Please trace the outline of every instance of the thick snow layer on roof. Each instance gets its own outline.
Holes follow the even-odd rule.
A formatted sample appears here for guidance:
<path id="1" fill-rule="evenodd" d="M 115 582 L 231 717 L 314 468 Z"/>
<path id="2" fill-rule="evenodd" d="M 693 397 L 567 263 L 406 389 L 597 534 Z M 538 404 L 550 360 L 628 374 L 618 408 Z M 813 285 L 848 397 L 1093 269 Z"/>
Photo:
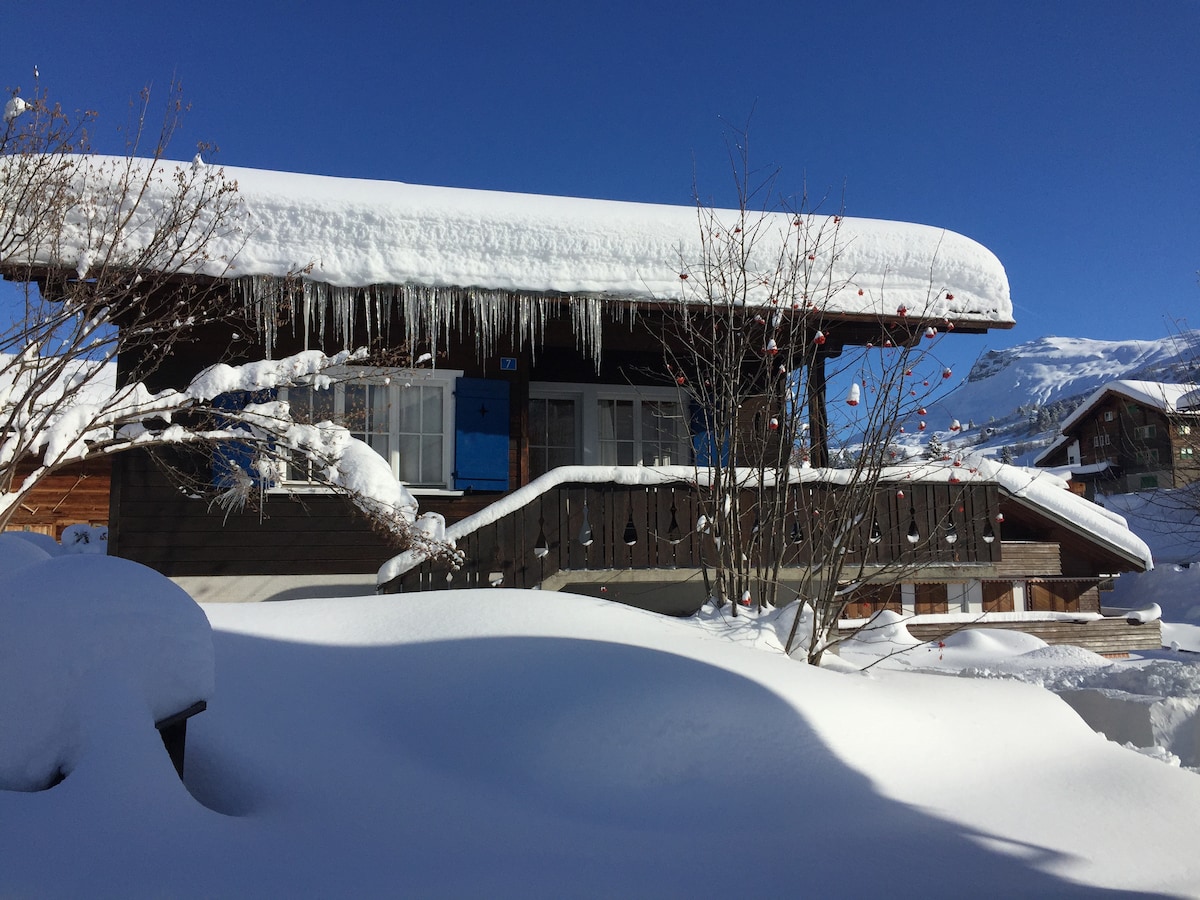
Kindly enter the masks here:
<path id="1" fill-rule="evenodd" d="M 1178 412 L 1181 408 L 1180 401 L 1191 397 L 1197 390 L 1197 384 L 1175 384 L 1130 380 L 1117 380 L 1104 385 L 1091 394 L 1077 409 L 1062 422 L 1061 427 L 1064 431 L 1087 414 L 1106 393 L 1113 393 L 1168 414 Z"/>
<path id="2" fill-rule="evenodd" d="M 640 299 L 675 297 L 681 289 L 680 271 L 700 263 L 701 222 L 696 208 L 425 186 L 229 167 L 224 175 L 236 181 L 250 219 L 247 234 L 228 238 L 209 255 L 233 257 L 232 269 L 211 272 L 223 276 L 282 276 L 308 267 L 308 278 L 337 287 L 398 285 L 613 296 Z M 989 250 L 967 237 L 932 226 L 867 219 L 806 216 L 798 220 L 814 245 L 808 294 L 834 313 L 894 314 L 901 305 L 913 315 L 1004 325 L 1013 322 L 1008 282 L 1003 266 Z M 796 236 L 793 215 L 771 214 L 762 222 L 758 265 L 764 273 L 773 271 L 779 250 Z M 716 211 L 717 229 L 748 225 L 736 211 Z M 74 267 L 84 247 L 61 253 L 60 263 Z M 170 190 L 171 177 L 155 180 L 154 189 Z M 197 165 L 163 162 L 164 169 Z M 747 234 L 760 216 L 752 212 Z"/>
<path id="3" fill-rule="evenodd" d="M 1006 465 L 988 460 L 978 460 L 978 475 L 986 479 L 995 480 L 1003 491 L 1015 498 L 1024 501 L 1038 511 L 1056 518 L 1069 527 L 1088 534 L 1148 568 L 1153 567 L 1153 556 L 1147 544 L 1129 529 L 1124 518 L 1070 491 L 1065 481 L 1043 470 Z"/>

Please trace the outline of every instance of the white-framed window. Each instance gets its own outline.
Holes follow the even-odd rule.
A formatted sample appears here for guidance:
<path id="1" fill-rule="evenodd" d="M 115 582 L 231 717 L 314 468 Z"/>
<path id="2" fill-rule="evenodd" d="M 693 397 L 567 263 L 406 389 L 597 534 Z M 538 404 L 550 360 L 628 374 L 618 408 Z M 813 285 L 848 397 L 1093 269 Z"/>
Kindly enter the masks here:
<path id="1" fill-rule="evenodd" d="M 1157 448 L 1151 448 L 1147 449 L 1140 449 L 1136 451 L 1136 460 L 1139 464 L 1146 465 L 1157 465 L 1159 462 L 1159 452 Z"/>
<path id="2" fill-rule="evenodd" d="M 1183 459 L 1191 459 L 1194 454 L 1194 448 L 1190 447 L 1182 447 L 1179 452 L 1180 458 Z"/>
<path id="3" fill-rule="evenodd" d="M 1152 424 L 1149 424 L 1135 427 L 1134 432 L 1135 439 L 1142 440 L 1152 439 L 1156 438 L 1156 425 Z"/>
<path id="4" fill-rule="evenodd" d="M 1111 436 L 1106 433 L 1102 433 L 1093 436 L 1093 447 L 1098 447 L 1109 446 L 1111 443 Z"/>
<path id="5" fill-rule="evenodd" d="M 1191 434 L 1191 426 L 1186 424 L 1182 424 L 1177 426 L 1176 431 L 1178 435 L 1183 436 L 1187 436 Z"/>
<path id="6" fill-rule="evenodd" d="M 454 447 L 454 384 L 461 371 L 365 368 L 331 374 L 332 383 L 324 387 L 297 387 L 280 390 L 280 399 L 288 401 L 294 418 L 300 422 L 332 421 L 347 427 L 353 436 L 364 441 L 390 464 L 395 478 L 415 488 L 445 489 L 450 486 Z M 287 480 L 296 484 L 313 480 L 303 460 L 288 466 Z"/>
<path id="7" fill-rule="evenodd" d="M 587 465 L 644 465 L 648 466 L 689 465 L 692 461 L 687 400 L 671 387 L 607 385 L 585 385 L 543 382 L 530 384 L 531 411 L 530 464 L 532 476 L 556 465 L 569 464 L 566 460 Z M 573 429 L 568 427 L 564 417 L 569 413 L 573 415 Z M 557 417 L 552 439 L 550 425 L 552 415 Z"/>
<path id="8" fill-rule="evenodd" d="M 530 477 L 536 477 L 556 467 L 577 464 L 580 460 L 580 423 L 579 406 L 581 399 L 578 394 L 548 391 L 544 390 L 535 395 L 532 386 L 529 404 L 529 459 Z"/>
<path id="9" fill-rule="evenodd" d="M 1106 422 L 1113 422 L 1115 414 L 1112 410 L 1105 410 L 1103 416 L 1103 420 Z"/>

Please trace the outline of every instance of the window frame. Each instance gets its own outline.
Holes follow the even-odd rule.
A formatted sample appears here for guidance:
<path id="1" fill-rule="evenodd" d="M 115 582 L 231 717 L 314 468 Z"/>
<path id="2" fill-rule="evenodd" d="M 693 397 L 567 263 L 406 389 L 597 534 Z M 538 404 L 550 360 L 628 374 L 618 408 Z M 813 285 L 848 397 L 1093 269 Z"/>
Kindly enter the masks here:
<path id="1" fill-rule="evenodd" d="M 576 404 L 576 460 L 579 465 L 601 465 L 599 403 L 603 400 L 634 401 L 634 459 L 641 460 L 645 447 L 642 431 L 642 402 L 670 402 L 678 404 L 680 411 L 680 428 L 676 434 L 681 461 L 670 465 L 689 466 L 693 464 L 688 402 L 688 398 L 674 387 L 609 384 L 588 384 L 553 382 L 529 382 L 529 399 L 573 399 Z M 639 461 L 633 465 L 648 465 Z"/>
<path id="2" fill-rule="evenodd" d="M 389 465 L 395 478 L 415 495 L 440 495 L 457 496 L 463 492 L 452 489 L 455 448 L 455 390 L 457 379 L 463 376 L 463 370 L 433 369 L 426 370 L 397 367 L 338 367 L 322 374 L 330 380 L 329 389 L 334 391 L 334 421 L 345 416 L 345 388 L 350 385 L 365 385 L 384 386 L 388 388 L 388 457 L 379 454 Z M 434 386 L 442 388 L 442 481 L 438 483 L 414 483 L 400 479 L 400 413 L 399 392 L 413 387 Z M 309 480 L 285 478 L 272 489 L 288 492 L 325 492 L 332 489 Z M 288 388 L 279 388 L 279 399 L 288 400 Z M 296 385 L 292 389 L 310 387 L 310 385 Z M 353 435 L 357 433 L 354 428 L 347 426 Z"/>

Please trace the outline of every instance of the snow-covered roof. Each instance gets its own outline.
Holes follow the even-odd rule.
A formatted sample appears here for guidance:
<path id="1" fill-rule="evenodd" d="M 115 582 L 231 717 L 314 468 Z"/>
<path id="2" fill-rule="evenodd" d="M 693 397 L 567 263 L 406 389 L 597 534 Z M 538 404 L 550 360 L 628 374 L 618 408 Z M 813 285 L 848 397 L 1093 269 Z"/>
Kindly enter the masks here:
<path id="1" fill-rule="evenodd" d="M 1131 380 L 1116 380 L 1099 387 L 1069 415 L 1060 424 L 1060 435 L 1034 458 L 1034 465 L 1040 465 L 1070 440 L 1069 432 L 1078 423 L 1089 415 L 1106 395 L 1115 394 L 1159 411 L 1166 415 L 1183 414 L 1200 414 L 1200 409 L 1196 409 L 1200 387 L 1194 384 L 1177 384 Z"/>
<path id="2" fill-rule="evenodd" d="M 679 296 L 682 272 L 701 261 L 701 222 L 697 208 L 452 188 L 226 167 L 223 174 L 236 182 L 251 223 L 244 234 L 227 236 L 211 249 L 211 274 L 223 277 L 252 276 L 278 278 L 303 270 L 307 280 L 336 290 L 377 285 L 653 300 Z M 797 226 L 805 230 L 811 249 L 807 294 L 829 312 L 844 315 L 894 315 L 903 305 L 910 316 L 946 319 L 965 325 L 1008 327 L 1014 322 L 1007 275 L 996 256 L 976 241 L 938 227 L 880 220 L 772 213 L 763 220 L 754 268 L 774 272 L 780 248 L 795 240 Z M 203 164 L 164 162 L 150 189 L 169 197 L 175 176 Z M 758 222 L 759 214 L 720 210 L 714 212 L 718 232 Z M 42 262 L 75 268 L 83 248 L 68 246 Z M 120 170 L 125 161 L 95 156 L 93 167 Z M 766 289 L 756 284 L 750 300 L 766 301 Z M 220 257 L 233 260 L 227 270 Z M 92 174 L 89 184 L 103 182 Z"/>

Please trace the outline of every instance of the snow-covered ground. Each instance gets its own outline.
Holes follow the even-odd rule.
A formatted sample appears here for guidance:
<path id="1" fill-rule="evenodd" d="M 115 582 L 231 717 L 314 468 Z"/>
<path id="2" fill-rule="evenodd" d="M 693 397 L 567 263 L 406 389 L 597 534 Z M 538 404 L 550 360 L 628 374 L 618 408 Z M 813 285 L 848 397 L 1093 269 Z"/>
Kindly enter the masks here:
<path id="1" fill-rule="evenodd" d="M 1144 687 L 1171 667 L 1176 686 L 1197 676 L 1184 654 L 1121 664 L 995 632 L 967 632 L 860 670 L 906 639 L 900 622 L 879 647 L 860 642 L 819 671 L 787 658 L 777 648 L 790 611 L 732 621 L 717 612 L 681 621 L 574 595 L 504 590 L 209 606 L 202 615 L 171 584 L 136 564 L 103 557 L 13 551 L 7 535 L 0 567 L 4 790 L 0 790 L 0 895 L 28 897 L 259 896 L 898 896 L 1092 896 L 1101 888 L 1194 896 L 1200 893 L 1200 864 L 1193 850 L 1200 777 L 1106 740 L 1042 684 L 1076 671 Z M 203 690 L 210 707 L 189 726 L 186 787 L 176 777 L 151 725 L 164 702 L 186 705 Z M 23 792 L 17 775 L 34 763 L 66 772 L 65 781 L 47 791 Z M 166 646 L 153 611 L 166 601 L 176 644 Z M 52 739 L 19 749 L 11 739 L 34 724 Z M 22 700 L 43 682 L 57 686 L 40 704 Z M 142 675 L 175 669 L 170 684 Z"/>

